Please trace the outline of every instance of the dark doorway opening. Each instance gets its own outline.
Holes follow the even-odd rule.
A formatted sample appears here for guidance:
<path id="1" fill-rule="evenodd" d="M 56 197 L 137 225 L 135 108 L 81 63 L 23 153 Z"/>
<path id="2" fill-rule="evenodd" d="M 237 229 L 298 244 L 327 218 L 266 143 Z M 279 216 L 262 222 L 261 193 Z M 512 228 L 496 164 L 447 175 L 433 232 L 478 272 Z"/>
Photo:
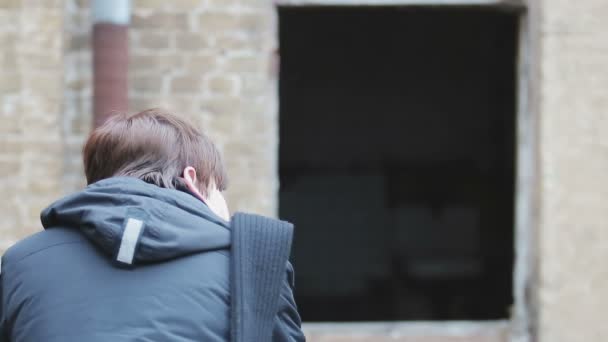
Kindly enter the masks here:
<path id="1" fill-rule="evenodd" d="M 517 13 L 482 8 L 350 7 L 283 7 L 279 9 L 280 55 L 280 216 L 297 224 L 292 258 L 296 269 L 297 301 L 305 321 L 444 320 L 477 320 L 507 318 L 512 300 L 512 271 L 513 267 L 516 71 L 518 17 Z"/>

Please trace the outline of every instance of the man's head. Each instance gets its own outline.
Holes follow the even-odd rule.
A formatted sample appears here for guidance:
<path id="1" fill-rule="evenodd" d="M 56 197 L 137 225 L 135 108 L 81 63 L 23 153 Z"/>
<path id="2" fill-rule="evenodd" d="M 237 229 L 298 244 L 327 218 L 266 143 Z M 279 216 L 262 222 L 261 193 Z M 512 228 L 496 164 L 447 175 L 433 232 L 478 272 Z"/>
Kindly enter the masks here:
<path id="1" fill-rule="evenodd" d="M 207 136 L 185 121 L 173 115 L 158 109 L 150 109 L 133 115 L 116 114 L 91 133 L 83 149 L 84 167 L 88 185 L 106 178 L 117 176 L 128 176 L 137 178 L 164 188 L 174 188 L 180 183 L 207 199 L 214 187 L 221 191 L 226 188 L 227 178 L 220 154 L 216 147 Z"/>

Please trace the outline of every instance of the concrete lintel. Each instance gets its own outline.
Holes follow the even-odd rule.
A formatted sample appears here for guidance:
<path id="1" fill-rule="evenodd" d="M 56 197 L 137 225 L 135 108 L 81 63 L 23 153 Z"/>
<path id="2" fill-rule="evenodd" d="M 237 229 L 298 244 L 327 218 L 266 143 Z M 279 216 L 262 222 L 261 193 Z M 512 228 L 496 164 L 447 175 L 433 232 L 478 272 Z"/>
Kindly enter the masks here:
<path id="1" fill-rule="evenodd" d="M 305 333 L 310 336 L 317 336 L 330 337 L 334 336 L 347 337 L 389 337 L 393 338 L 412 337 L 456 338 L 479 337 L 485 337 L 489 341 L 505 341 L 510 332 L 510 322 L 505 320 L 487 321 L 482 322 L 468 321 L 424 322 L 372 322 L 350 323 L 305 323 L 303 326 Z"/>
<path id="2" fill-rule="evenodd" d="M 528 0 L 275 0 L 275 3 L 280 6 L 492 6 L 518 8 L 525 8 Z"/>

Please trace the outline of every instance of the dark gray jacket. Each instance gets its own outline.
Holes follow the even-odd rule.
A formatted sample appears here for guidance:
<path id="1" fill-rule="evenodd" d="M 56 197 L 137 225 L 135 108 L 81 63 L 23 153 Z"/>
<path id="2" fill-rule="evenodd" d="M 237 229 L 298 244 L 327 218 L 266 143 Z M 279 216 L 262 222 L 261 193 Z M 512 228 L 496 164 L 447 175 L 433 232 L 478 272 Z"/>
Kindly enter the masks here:
<path id="1" fill-rule="evenodd" d="M 3 257 L 0 278 L 0 341 L 21 342 L 118 342 L 127 341 L 158 342 L 229 341 L 231 333 L 231 288 L 235 275 L 231 275 L 232 241 L 231 225 L 214 215 L 199 199 L 185 192 L 160 188 L 132 178 L 121 177 L 103 180 L 87 187 L 84 191 L 65 197 L 44 210 L 41 216 L 45 230 L 29 237 L 10 248 Z M 287 263 L 284 274 L 276 285 L 278 296 L 276 307 L 265 308 L 273 311 L 272 341 L 304 341 L 299 318 L 292 294 L 293 276 L 291 266 Z M 245 298 L 244 302 L 254 302 L 260 298 Z M 244 216 L 239 221 L 246 225 L 248 219 Z M 246 296 L 252 292 L 239 290 Z"/>

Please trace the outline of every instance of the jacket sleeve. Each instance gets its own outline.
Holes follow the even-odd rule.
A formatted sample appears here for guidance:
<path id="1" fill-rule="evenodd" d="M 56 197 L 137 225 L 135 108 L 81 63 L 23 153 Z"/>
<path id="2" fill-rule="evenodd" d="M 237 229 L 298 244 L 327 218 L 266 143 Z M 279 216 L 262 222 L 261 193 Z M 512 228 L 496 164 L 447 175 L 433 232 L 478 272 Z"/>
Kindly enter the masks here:
<path id="1" fill-rule="evenodd" d="M 287 263 L 286 277 L 282 286 L 279 302 L 279 309 L 276 317 L 275 318 L 275 325 L 273 333 L 273 342 L 305 342 L 306 339 L 301 328 L 301 319 L 299 315 L 293 294 L 294 282 L 294 272 L 292 264 L 288 262 Z"/>
<path id="2" fill-rule="evenodd" d="M 1 258 L 0 261 L 0 342 L 9 342 L 8 338 L 6 336 L 7 333 L 6 328 L 5 309 L 4 305 L 3 288 L 3 277 L 1 269 Z"/>

